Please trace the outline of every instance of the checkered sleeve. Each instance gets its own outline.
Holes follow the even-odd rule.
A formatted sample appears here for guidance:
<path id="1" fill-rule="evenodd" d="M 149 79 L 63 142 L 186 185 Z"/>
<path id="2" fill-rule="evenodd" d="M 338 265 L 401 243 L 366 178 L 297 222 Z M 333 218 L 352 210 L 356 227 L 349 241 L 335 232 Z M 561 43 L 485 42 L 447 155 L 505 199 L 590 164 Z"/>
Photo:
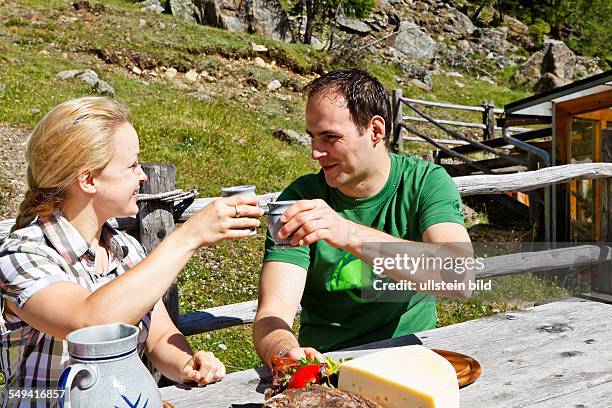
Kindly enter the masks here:
<path id="1" fill-rule="evenodd" d="M 54 258 L 52 254 L 48 253 L 41 248 L 23 241 L 16 242 L 5 242 L 0 248 L 0 294 L 4 299 L 12 301 L 21 309 L 30 298 L 40 290 L 56 282 L 71 280 L 61 266 L 61 261 Z"/>

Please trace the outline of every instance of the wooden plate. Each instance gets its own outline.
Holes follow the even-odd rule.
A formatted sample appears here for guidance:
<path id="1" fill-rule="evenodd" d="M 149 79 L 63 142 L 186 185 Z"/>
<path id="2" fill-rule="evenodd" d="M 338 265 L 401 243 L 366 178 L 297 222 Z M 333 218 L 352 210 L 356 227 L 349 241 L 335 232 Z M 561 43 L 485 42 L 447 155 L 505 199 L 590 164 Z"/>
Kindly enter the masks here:
<path id="1" fill-rule="evenodd" d="M 476 381 L 481 376 L 481 366 L 476 360 L 471 357 L 458 353 L 446 350 L 432 349 L 435 352 L 449 361 L 456 371 L 459 387 L 462 388 Z"/>

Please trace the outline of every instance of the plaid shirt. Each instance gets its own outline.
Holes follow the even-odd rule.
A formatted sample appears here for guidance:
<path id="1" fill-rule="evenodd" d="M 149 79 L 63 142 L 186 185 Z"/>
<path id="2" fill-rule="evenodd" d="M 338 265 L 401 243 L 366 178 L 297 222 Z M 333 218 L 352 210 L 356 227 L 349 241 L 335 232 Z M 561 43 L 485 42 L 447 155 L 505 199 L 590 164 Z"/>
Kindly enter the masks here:
<path id="1" fill-rule="evenodd" d="M 2 406 L 37 407 L 55 406 L 55 401 L 40 399 L 9 399 L 7 390 L 39 390 L 56 389 L 61 372 L 67 366 L 69 359 L 66 341 L 57 339 L 32 327 L 5 309 L 5 300 L 13 301 L 20 310 L 36 292 L 58 281 L 73 282 L 92 292 L 129 269 L 145 257 L 144 251 L 138 241 L 126 234 L 117 231 L 107 224 L 103 228 L 101 240 L 109 250 L 110 266 L 106 275 L 96 274 L 95 253 L 75 228 L 58 212 L 47 219 L 37 219 L 27 227 L 14 232 L 0 247 L 0 363 L 6 382 Z M 151 311 L 140 321 L 139 352 L 142 356 L 150 322 Z"/>

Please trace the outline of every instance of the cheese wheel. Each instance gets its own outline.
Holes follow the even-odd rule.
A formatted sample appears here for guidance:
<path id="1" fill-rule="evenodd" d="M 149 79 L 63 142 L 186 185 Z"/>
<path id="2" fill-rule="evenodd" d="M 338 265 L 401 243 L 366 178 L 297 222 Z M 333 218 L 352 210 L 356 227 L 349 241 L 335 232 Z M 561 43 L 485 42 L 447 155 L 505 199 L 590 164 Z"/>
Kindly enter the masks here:
<path id="1" fill-rule="evenodd" d="M 369 398 L 386 408 L 459 408 L 459 389 L 456 374 L 452 365 L 445 359 L 429 349 L 419 345 L 413 345 L 389 349 L 350 360 L 342 364 L 339 371 L 339 389 L 356 393 Z"/>

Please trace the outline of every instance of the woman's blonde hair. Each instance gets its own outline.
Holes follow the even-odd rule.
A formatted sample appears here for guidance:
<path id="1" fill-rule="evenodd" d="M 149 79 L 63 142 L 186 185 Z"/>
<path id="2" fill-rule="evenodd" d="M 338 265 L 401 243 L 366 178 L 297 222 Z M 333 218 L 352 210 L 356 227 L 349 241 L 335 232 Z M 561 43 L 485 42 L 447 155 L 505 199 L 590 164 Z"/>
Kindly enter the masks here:
<path id="1" fill-rule="evenodd" d="M 28 190 L 19 208 L 14 230 L 26 227 L 37 217 L 46 217 L 60 207 L 65 198 L 68 187 L 83 173 L 103 169 L 112 157 L 112 137 L 117 128 L 126 123 L 131 123 L 131 115 L 125 106 L 111 99 L 100 97 L 85 97 L 67 101 L 55 107 L 45 115 L 32 132 L 26 149 L 27 177 Z"/>

